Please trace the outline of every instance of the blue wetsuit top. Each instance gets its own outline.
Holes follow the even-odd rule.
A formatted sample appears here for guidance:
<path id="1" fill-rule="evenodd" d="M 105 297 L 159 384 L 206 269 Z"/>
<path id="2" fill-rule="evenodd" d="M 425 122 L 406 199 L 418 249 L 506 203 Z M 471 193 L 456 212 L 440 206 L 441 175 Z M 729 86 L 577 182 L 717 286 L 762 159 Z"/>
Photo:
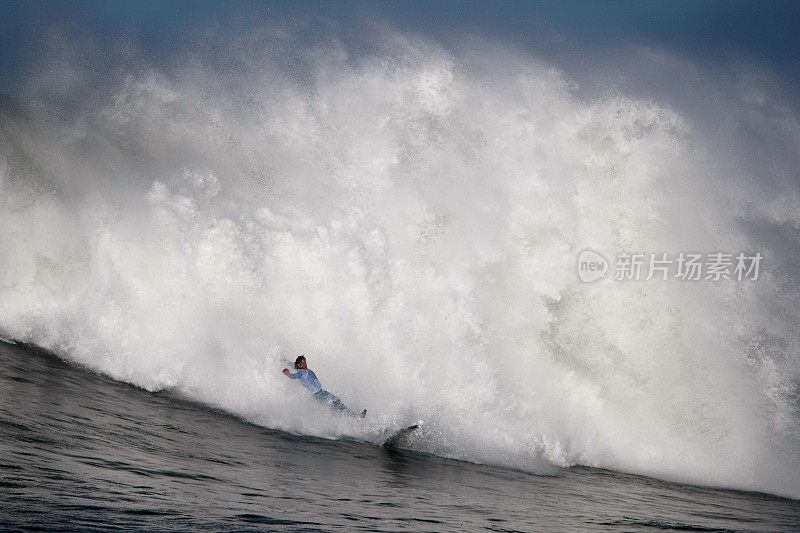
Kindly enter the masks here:
<path id="1" fill-rule="evenodd" d="M 289 378 L 301 380 L 301 383 L 313 393 L 316 393 L 322 390 L 322 387 L 314 372 L 306 369 L 302 369 L 293 374 L 289 374 Z"/>

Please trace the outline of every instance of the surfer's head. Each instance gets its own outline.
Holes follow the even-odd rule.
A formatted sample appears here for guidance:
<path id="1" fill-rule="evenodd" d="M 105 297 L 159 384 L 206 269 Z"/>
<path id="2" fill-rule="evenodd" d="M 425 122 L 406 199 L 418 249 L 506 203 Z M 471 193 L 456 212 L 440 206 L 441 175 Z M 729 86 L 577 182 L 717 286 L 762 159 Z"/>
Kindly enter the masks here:
<path id="1" fill-rule="evenodd" d="M 307 368 L 306 359 L 304 355 L 301 355 L 296 358 L 294 365 L 296 370 L 297 369 L 303 369 Z"/>

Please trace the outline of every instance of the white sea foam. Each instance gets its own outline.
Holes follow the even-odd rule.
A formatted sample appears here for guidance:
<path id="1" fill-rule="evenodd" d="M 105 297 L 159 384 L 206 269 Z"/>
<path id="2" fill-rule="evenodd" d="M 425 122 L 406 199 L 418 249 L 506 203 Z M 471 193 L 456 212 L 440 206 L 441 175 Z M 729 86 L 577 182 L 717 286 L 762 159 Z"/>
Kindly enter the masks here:
<path id="1" fill-rule="evenodd" d="M 67 359 L 150 390 L 169 389 L 272 427 L 329 437 L 363 436 L 382 424 L 425 419 L 417 446 L 434 453 L 544 472 L 551 465 L 585 464 L 692 482 L 757 489 L 800 497 L 797 304 L 798 196 L 793 189 L 763 185 L 737 169 L 736 153 L 719 151 L 730 131 L 708 139 L 688 118 L 662 102 L 613 94 L 589 100 L 579 97 L 573 82 L 553 67 L 515 52 L 464 55 L 406 36 L 394 36 L 375 55 L 352 59 L 346 50 L 307 52 L 301 71 L 283 68 L 278 55 L 233 50 L 247 68 L 217 68 L 188 60 L 181 69 L 138 68 L 85 95 L 72 85 L 69 118 L 48 118 L 66 103 L 35 88 L 54 85 L 61 62 L 44 70 L 48 85 L 32 80 L 24 112 L 4 114 L 0 165 L 0 334 L 53 349 Z M 766 265 L 757 283 L 579 281 L 574 262 L 585 247 L 612 254 L 624 251 L 761 251 Z M 355 409 L 368 408 L 367 428 L 322 416 L 304 389 L 282 376 L 283 359 L 303 352 L 324 385 Z M 729 113 L 745 107 L 756 118 L 775 112 L 761 96 L 730 103 Z M 797 119 L 784 109 L 782 131 L 797 134 Z M 797 151 L 777 151 L 776 169 L 797 157 Z"/>

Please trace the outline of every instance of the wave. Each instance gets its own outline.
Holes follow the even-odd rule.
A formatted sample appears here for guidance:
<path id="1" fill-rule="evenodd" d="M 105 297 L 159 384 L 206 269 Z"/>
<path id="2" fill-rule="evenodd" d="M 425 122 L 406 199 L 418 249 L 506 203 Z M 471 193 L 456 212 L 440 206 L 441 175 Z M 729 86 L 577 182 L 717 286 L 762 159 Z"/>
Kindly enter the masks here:
<path id="1" fill-rule="evenodd" d="M 51 349 L 68 360 L 153 391 L 167 389 L 270 427 L 323 436 L 358 435 L 359 427 L 320 415 L 304 391 L 282 375 L 283 360 L 304 352 L 325 387 L 359 410 L 366 407 L 377 422 L 425 419 L 420 449 L 443 455 L 546 473 L 553 466 L 588 465 L 696 483 L 753 489 L 800 497 L 797 279 L 799 194 L 785 174 L 797 157 L 798 120 L 779 98 L 754 85 L 740 85 L 739 98 L 726 103 L 720 129 L 661 99 L 615 91 L 587 97 L 573 77 L 525 52 L 492 47 L 457 50 L 414 36 L 391 33 L 368 53 L 358 54 L 344 46 L 295 48 L 287 60 L 285 34 L 256 31 L 226 38 L 217 57 L 186 52 L 159 67 L 123 47 L 99 67 L 61 41 L 12 98 L 4 100 L 0 129 L 0 335 Z M 662 281 L 582 283 L 576 273 L 577 256 L 588 247 L 611 255 L 624 252 L 760 252 L 766 258 L 758 281 Z M 770 145 L 762 179 L 735 147 Z M 741 128 L 743 118 L 782 133 L 784 146 Z M 701 77 L 702 66 L 683 63 L 669 67 Z"/>

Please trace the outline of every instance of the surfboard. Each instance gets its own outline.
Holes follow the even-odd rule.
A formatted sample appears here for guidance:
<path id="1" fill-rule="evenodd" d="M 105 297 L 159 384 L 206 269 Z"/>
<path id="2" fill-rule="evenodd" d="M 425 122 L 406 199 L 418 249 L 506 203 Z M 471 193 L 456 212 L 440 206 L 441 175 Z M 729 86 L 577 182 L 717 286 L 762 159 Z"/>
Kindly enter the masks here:
<path id="1" fill-rule="evenodd" d="M 416 423 L 402 428 L 389 433 L 381 445 L 384 447 L 395 447 L 402 443 L 402 441 L 422 425 L 422 420 Z"/>

